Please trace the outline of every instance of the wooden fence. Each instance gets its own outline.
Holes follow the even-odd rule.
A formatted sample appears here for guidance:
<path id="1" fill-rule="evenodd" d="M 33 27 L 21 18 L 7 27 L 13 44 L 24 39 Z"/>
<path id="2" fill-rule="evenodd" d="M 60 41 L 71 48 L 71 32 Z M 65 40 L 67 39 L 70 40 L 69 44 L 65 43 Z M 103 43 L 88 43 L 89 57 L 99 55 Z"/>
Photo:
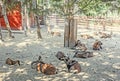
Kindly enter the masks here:
<path id="1" fill-rule="evenodd" d="M 74 19 L 78 20 L 77 21 L 77 27 L 81 28 L 85 28 L 89 29 L 90 28 L 97 29 L 101 28 L 99 29 L 106 30 L 108 26 L 109 28 L 113 27 L 111 28 L 118 27 L 120 26 L 120 18 L 108 17 L 100 17 L 86 16 L 74 16 Z M 49 19 L 50 25 L 58 25 L 60 28 L 62 26 L 63 28 L 65 23 L 64 18 L 60 17 L 57 15 L 52 15 L 48 17 L 50 18 Z"/>

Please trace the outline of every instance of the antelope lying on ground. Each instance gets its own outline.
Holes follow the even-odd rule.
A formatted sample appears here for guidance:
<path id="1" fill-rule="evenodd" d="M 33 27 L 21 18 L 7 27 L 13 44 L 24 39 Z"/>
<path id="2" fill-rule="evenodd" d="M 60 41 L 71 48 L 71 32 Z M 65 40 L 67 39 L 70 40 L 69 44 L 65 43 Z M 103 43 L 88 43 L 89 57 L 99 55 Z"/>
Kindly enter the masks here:
<path id="1" fill-rule="evenodd" d="M 13 61 L 12 59 L 8 58 L 6 60 L 6 64 L 11 65 L 15 65 L 16 64 L 20 65 L 20 61 L 18 60 Z"/>
<path id="2" fill-rule="evenodd" d="M 101 32 L 98 33 L 101 35 L 100 38 L 111 38 L 112 34 L 113 33 L 109 34 Z"/>
<path id="3" fill-rule="evenodd" d="M 38 63 L 44 63 L 41 58 L 41 55 L 40 57 L 39 55 L 38 60 L 34 61 L 31 63 L 31 67 L 32 69 L 36 69 Z"/>
<path id="4" fill-rule="evenodd" d="M 43 73 L 47 75 L 52 75 L 57 73 L 57 69 L 51 64 L 46 63 L 41 60 L 41 56 L 40 55 L 37 61 L 33 61 L 31 64 L 31 68 L 34 69 L 35 69 L 39 72 Z"/>
<path id="5" fill-rule="evenodd" d="M 94 52 L 85 51 L 87 52 L 79 52 L 77 51 L 73 57 L 82 58 L 89 58 L 94 56 L 93 53 Z"/>
<path id="6" fill-rule="evenodd" d="M 99 36 L 101 38 L 111 38 L 112 36 L 112 30 L 110 34 L 109 34 L 102 32 L 94 32 L 95 37 L 96 36 Z"/>
<path id="7" fill-rule="evenodd" d="M 68 72 L 71 72 L 71 70 L 78 70 L 74 73 L 80 73 L 81 71 L 81 67 L 79 63 L 75 60 L 70 60 L 70 58 L 68 57 L 66 57 L 62 59 L 64 60 L 64 61 L 67 66 Z"/>
<path id="8" fill-rule="evenodd" d="M 51 35 L 54 36 L 61 36 L 61 33 L 59 32 L 55 32 L 51 31 Z"/>
<path id="9" fill-rule="evenodd" d="M 103 42 L 96 40 L 94 44 L 93 45 L 93 50 L 98 50 L 102 49 L 102 43 Z"/>
<path id="10" fill-rule="evenodd" d="M 52 75 L 57 74 L 57 70 L 52 64 L 42 63 L 38 63 L 37 66 L 36 70 L 39 72 L 43 73 L 47 75 Z"/>
<path id="11" fill-rule="evenodd" d="M 81 43 L 80 39 L 79 41 L 78 39 L 74 47 L 76 47 L 76 49 L 80 49 L 82 51 L 86 51 L 87 50 L 87 46 L 86 48 L 85 44 Z"/>
<path id="12" fill-rule="evenodd" d="M 93 39 L 93 36 L 91 36 L 87 34 L 80 35 L 82 38 L 87 39 Z"/>

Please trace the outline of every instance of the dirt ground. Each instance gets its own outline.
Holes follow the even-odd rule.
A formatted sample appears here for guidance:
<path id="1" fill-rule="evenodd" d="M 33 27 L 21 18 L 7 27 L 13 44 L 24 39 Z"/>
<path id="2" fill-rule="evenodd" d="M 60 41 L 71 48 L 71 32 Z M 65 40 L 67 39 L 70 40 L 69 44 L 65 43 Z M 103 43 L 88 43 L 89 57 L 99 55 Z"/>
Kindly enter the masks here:
<path id="1" fill-rule="evenodd" d="M 86 44 L 87 47 L 89 51 L 92 51 L 95 56 L 90 58 L 85 59 L 79 58 L 73 58 L 74 52 L 74 50 L 67 48 L 65 48 L 63 43 L 64 39 L 64 32 L 62 28 L 54 29 L 52 30 L 61 32 L 62 36 L 61 37 L 57 36 L 53 36 L 49 34 L 47 34 L 46 28 L 41 28 L 41 32 L 43 37 L 43 39 L 39 40 L 37 39 L 36 30 L 37 29 L 33 28 L 26 38 L 25 34 L 24 36 L 24 33 L 14 33 L 15 38 L 13 39 L 8 39 L 7 37 L 7 33 L 3 33 L 4 42 L 0 42 L 0 81 L 120 81 L 120 32 L 117 32 L 113 31 L 113 34 L 111 38 L 103 38 L 95 37 L 92 39 L 84 39 L 79 36 L 80 34 L 85 33 L 90 34 L 94 34 L 92 33 L 96 31 L 84 29 L 81 31 L 82 30 L 78 30 L 78 35 L 77 39 L 80 39 L 82 43 Z M 41 73 L 38 73 L 35 69 L 31 69 L 31 62 L 37 59 L 40 54 L 42 56 L 42 60 L 46 62 L 46 63 L 50 63 L 54 65 L 58 70 L 58 74 L 54 75 L 45 75 Z M 55 55 L 58 51 L 62 51 L 63 52 L 72 59 L 77 60 L 81 66 L 82 70 L 80 73 L 76 74 L 67 72 L 67 68 L 64 62 L 58 60 L 55 56 Z M 92 50 L 92 47 L 93 43 L 96 39 L 101 40 L 103 43 L 102 48 L 103 46 L 103 49 L 99 51 L 96 51 Z M 16 60 L 16 59 L 20 60 L 21 64 L 20 66 L 16 65 L 12 65 L 12 66 L 5 64 L 5 60 L 8 58 L 10 58 Z"/>

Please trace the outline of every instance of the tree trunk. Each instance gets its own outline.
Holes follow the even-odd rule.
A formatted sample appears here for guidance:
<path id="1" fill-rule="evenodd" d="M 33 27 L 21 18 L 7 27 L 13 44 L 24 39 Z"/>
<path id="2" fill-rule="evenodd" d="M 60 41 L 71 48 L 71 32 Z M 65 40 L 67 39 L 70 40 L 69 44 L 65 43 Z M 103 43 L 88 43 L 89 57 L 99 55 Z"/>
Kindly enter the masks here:
<path id="1" fill-rule="evenodd" d="M 26 9 L 26 13 L 25 14 L 26 20 L 27 32 L 31 33 L 30 28 L 30 23 L 29 19 L 30 21 L 28 10 Z M 26 5 L 26 8 L 30 8 L 29 7 L 29 5 Z"/>
<path id="2" fill-rule="evenodd" d="M 14 36 L 12 36 L 12 34 L 11 30 L 7 16 L 6 7 L 3 5 L 1 5 L 3 14 L 4 14 L 3 17 L 4 15 L 5 24 L 6 22 L 6 27 L 8 31 L 8 35 L 10 38 L 14 38 Z"/>
<path id="3" fill-rule="evenodd" d="M 48 18 L 46 23 L 47 27 L 47 33 L 51 33 L 51 29 L 50 24 L 48 20 Z"/>
<path id="4" fill-rule="evenodd" d="M 2 31 L 1 26 L 1 21 L 0 23 L 0 40 L 4 41 L 3 40 L 2 36 L 2 32 L 1 29 Z"/>
<path id="5" fill-rule="evenodd" d="M 2 31 L 1 24 L 1 19 L 0 20 L 0 40 L 2 41 L 3 40 L 2 37 L 2 32 L 1 29 Z M 3 18 L 2 17 L 2 10 L 1 5 L 0 7 L 0 18 Z M 0 5 L 2 4 L 0 1 Z"/>
<path id="6" fill-rule="evenodd" d="M 12 34 L 11 29 L 9 23 L 7 16 L 8 15 L 4 15 L 4 18 L 6 25 L 8 31 L 8 35 L 11 39 L 12 38 Z"/>
<path id="7" fill-rule="evenodd" d="M 38 15 L 37 13 L 35 17 L 36 17 L 37 30 L 37 33 L 38 39 L 42 39 L 41 33 L 40 30 L 40 24 Z M 39 0 L 35 1 L 35 5 L 34 5 L 37 10 L 38 6 L 38 1 Z"/>
<path id="8" fill-rule="evenodd" d="M 72 48 L 74 46 L 77 39 L 77 24 L 76 20 L 72 19 L 68 19 L 64 22 L 66 22 L 65 26 L 64 37 L 64 47 L 68 47 Z"/>
<path id="9" fill-rule="evenodd" d="M 64 47 L 68 47 L 72 48 L 75 44 L 77 37 L 77 26 L 76 28 L 77 24 L 76 26 L 76 20 L 74 20 L 74 14 L 73 16 L 74 12 L 74 5 L 70 5 L 72 4 L 69 2 L 73 0 L 64 0 L 64 2 L 67 6 L 65 10 L 65 14 L 67 14 L 65 20 L 65 25 L 64 38 Z"/>
<path id="10" fill-rule="evenodd" d="M 42 39 L 41 33 L 40 30 L 40 25 L 38 16 L 36 16 L 37 26 L 37 31 L 38 39 Z"/>
<path id="11" fill-rule="evenodd" d="M 71 19 L 70 24 L 70 30 L 69 43 L 69 47 L 73 47 L 74 46 L 77 39 L 77 21 L 73 19 Z"/>
<path id="12" fill-rule="evenodd" d="M 22 14 L 23 12 L 22 17 L 22 21 L 23 19 L 22 23 L 24 28 L 25 36 L 27 36 L 27 26 L 26 22 L 27 24 L 26 15 L 26 5 L 22 7 Z"/>
<path id="13" fill-rule="evenodd" d="M 65 23 L 64 36 L 64 47 L 69 47 L 69 39 L 70 29 L 70 25 L 69 27 L 70 23 L 69 25 L 69 19 L 65 19 Z"/>

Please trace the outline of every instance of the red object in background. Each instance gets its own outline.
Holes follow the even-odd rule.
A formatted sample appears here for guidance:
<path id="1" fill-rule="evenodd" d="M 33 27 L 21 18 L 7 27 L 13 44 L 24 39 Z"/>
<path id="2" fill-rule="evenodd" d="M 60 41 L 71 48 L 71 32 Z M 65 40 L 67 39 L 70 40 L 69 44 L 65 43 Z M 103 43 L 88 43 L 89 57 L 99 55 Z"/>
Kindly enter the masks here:
<path id="1" fill-rule="evenodd" d="M 22 26 L 22 21 L 20 9 L 21 8 L 15 10 L 14 8 L 10 13 L 7 13 L 8 20 L 11 28 L 11 30 L 22 30 L 23 29 Z M 2 29 L 6 29 L 6 26 L 3 15 L 1 18 L 0 16 L 0 22 Z"/>

